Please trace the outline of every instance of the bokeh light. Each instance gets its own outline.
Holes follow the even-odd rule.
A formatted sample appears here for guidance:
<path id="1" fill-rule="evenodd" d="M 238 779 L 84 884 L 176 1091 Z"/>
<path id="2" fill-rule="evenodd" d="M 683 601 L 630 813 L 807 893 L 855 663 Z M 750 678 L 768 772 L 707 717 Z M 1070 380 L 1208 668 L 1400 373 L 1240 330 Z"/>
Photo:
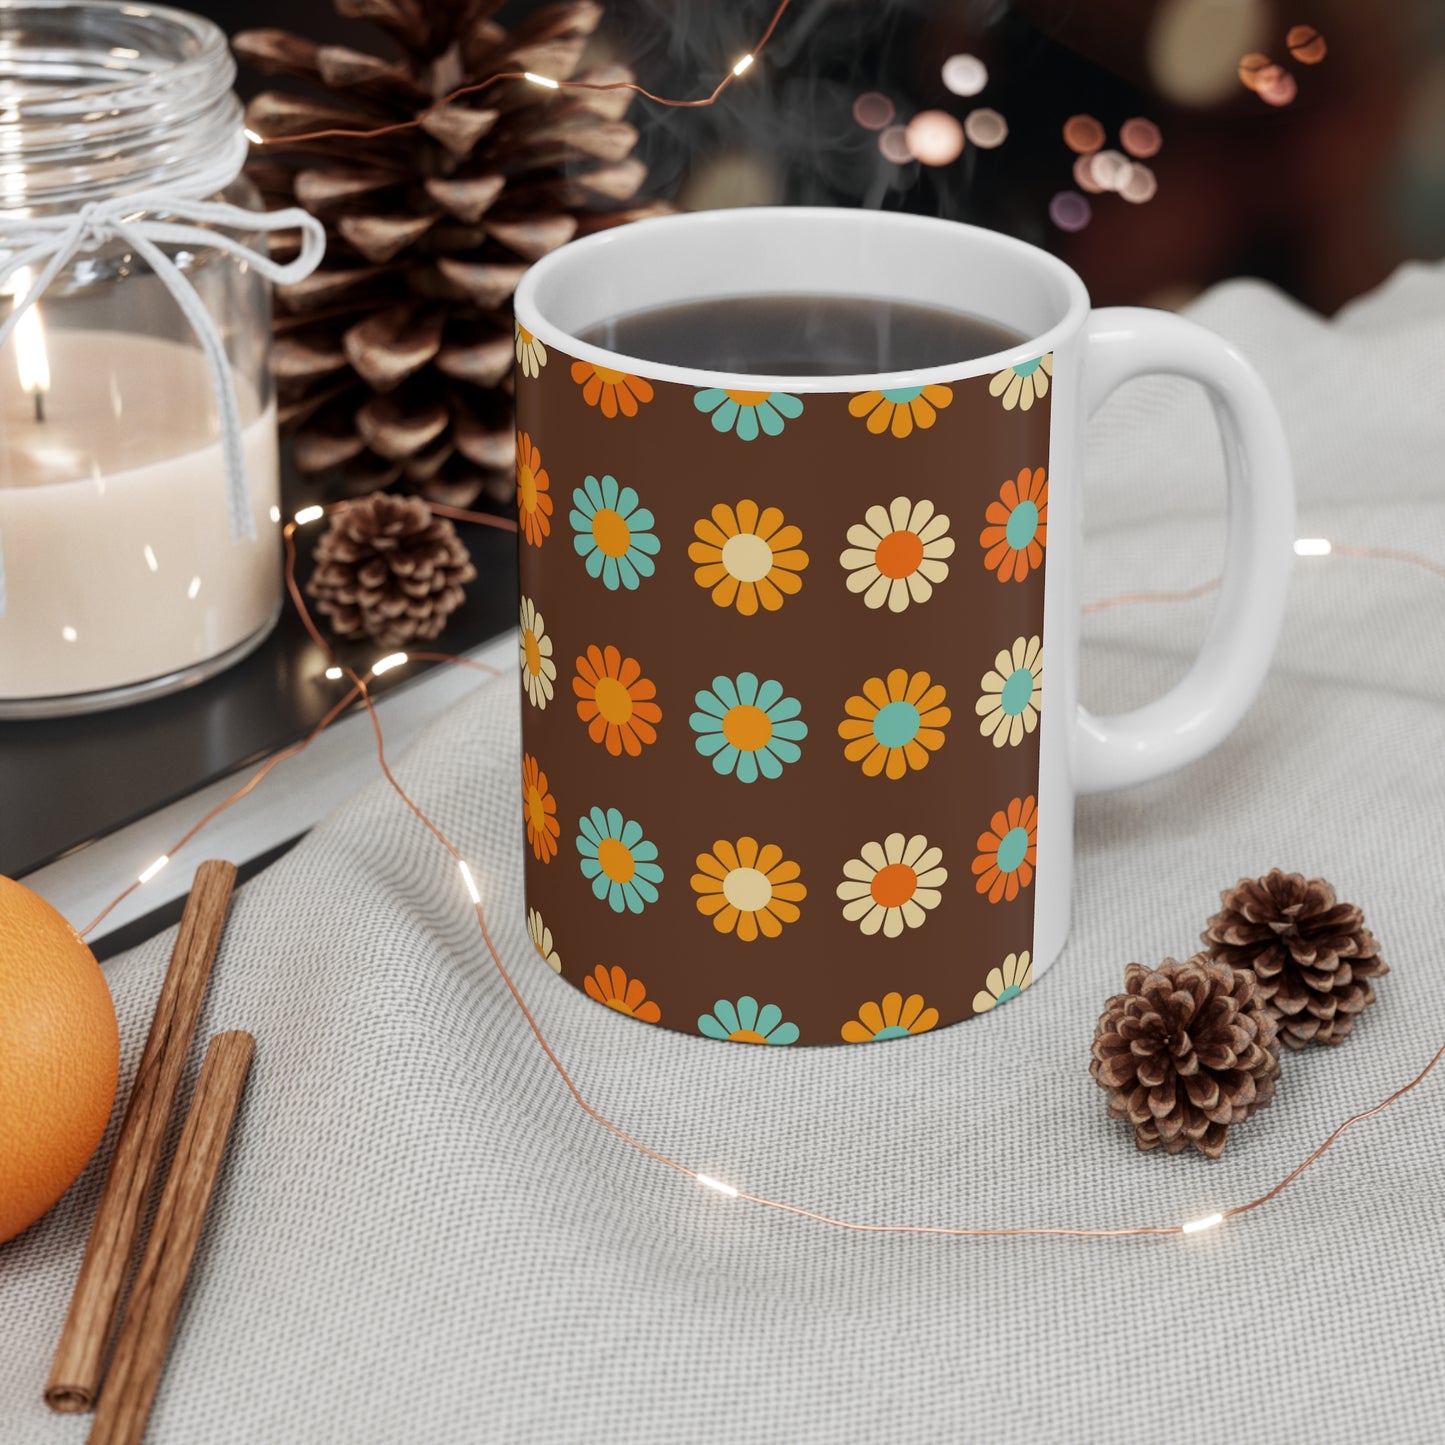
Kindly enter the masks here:
<path id="1" fill-rule="evenodd" d="M 1156 176 L 1150 166 L 1137 162 L 1129 166 L 1129 173 L 1116 188 L 1124 200 L 1136 204 L 1146 203 L 1154 197 L 1158 189 Z"/>
<path id="2" fill-rule="evenodd" d="M 1277 69 L 1269 56 L 1260 52 L 1250 52 L 1240 57 L 1237 69 L 1237 73 L 1240 83 L 1250 90 L 1256 90 L 1260 76 L 1269 70 Z"/>
<path id="3" fill-rule="evenodd" d="M 1318 30 L 1310 25 L 1302 24 L 1291 27 L 1286 36 L 1286 43 L 1294 59 L 1300 63 L 1309 65 L 1316 64 L 1323 60 L 1327 53 L 1326 42 Z"/>
<path id="4" fill-rule="evenodd" d="M 1256 87 L 1256 93 L 1269 105 L 1279 107 L 1289 106 L 1297 96 L 1297 83 L 1293 75 L 1281 67 L 1271 67 L 1267 76 L 1261 77 Z"/>
<path id="5" fill-rule="evenodd" d="M 948 165 L 958 158 L 964 148 L 965 134 L 963 127 L 955 117 L 947 112 L 935 109 L 918 112 L 904 129 L 907 148 L 911 155 L 923 164 L 935 167 Z"/>
<path id="6" fill-rule="evenodd" d="M 868 92 L 858 96 L 853 104 L 852 111 L 855 122 L 861 127 L 868 130 L 881 131 L 891 123 L 895 114 L 894 103 L 887 96 L 877 92 Z"/>
<path id="7" fill-rule="evenodd" d="M 1089 200 L 1077 191 L 1065 190 L 1056 194 L 1049 203 L 1049 216 L 1055 227 L 1068 232 L 1078 232 L 1085 228 L 1092 218 L 1092 209 Z"/>
<path id="8" fill-rule="evenodd" d="M 1235 84 L 1240 56 L 1258 48 L 1272 28 L 1271 8 L 1261 0 L 1161 0 L 1154 10 L 1146 45 L 1147 65 L 1157 87 L 1168 99 L 1182 105 L 1207 107 L 1227 97 Z"/>
<path id="9" fill-rule="evenodd" d="M 1101 190 L 1114 191 L 1121 189 L 1128 179 L 1132 166 L 1126 157 L 1119 151 L 1112 149 L 1098 151 L 1090 159 L 1090 174 L 1094 182 Z"/>
<path id="10" fill-rule="evenodd" d="M 982 107 L 969 112 L 963 123 L 964 133 L 969 143 L 981 149 L 992 149 L 1001 146 L 1008 136 L 1008 125 L 1004 116 L 992 108 Z"/>
<path id="11" fill-rule="evenodd" d="M 1106 137 L 1105 129 L 1100 122 L 1092 116 L 1084 114 L 1070 116 L 1063 126 L 1063 135 L 1066 145 L 1077 154 L 1086 155 L 1098 150 L 1103 144 Z"/>
<path id="12" fill-rule="evenodd" d="M 1099 194 L 1105 189 L 1093 179 L 1092 170 L 1093 155 L 1081 155 L 1076 157 L 1073 166 L 1073 176 L 1075 184 L 1079 190 L 1093 194 Z"/>
<path id="13" fill-rule="evenodd" d="M 988 83 L 988 70 L 981 60 L 971 54 L 957 54 L 948 58 L 942 66 L 941 75 L 944 86 L 953 94 L 968 97 L 978 95 Z"/>
<path id="14" fill-rule="evenodd" d="M 886 159 L 897 164 L 904 164 L 912 160 L 913 156 L 909 146 L 905 126 L 891 125 L 882 131 L 878 139 L 879 150 Z"/>
<path id="15" fill-rule="evenodd" d="M 1124 121 L 1120 128 L 1120 140 L 1123 150 L 1133 157 L 1143 159 L 1154 157 L 1162 147 L 1162 135 L 1157 125 L 1145 118 L 1136 117 Z"/>

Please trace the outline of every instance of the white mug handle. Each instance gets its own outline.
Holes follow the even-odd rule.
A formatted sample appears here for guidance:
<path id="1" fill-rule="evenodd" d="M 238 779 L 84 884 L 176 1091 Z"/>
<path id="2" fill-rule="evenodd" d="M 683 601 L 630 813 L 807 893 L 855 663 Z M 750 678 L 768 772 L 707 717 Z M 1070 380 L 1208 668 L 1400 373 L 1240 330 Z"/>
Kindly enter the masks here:
<path id="1" fill-rule="evenodd" d="M 1228 485 L 1228 545 L 1217 605 L 1200 654 L 1185 678 L 1160 698 L 1125 714 L 1098 717 L 1079 707 L 1074 774 L 1078 793 L 1100 792 L 1150 780 L 1196 760 L 1224 739 L 1246 712 L 1266 676 L 1282 625 L 1293 558 L 1294 506 L 1290 457 L 1280 419 L 1261 378 L 1237 350 L 1213 332 L 1170 313 L 1140 308 L 1106 308 L 1094 312 L 1086 326 L 1084 368 L 1086 408 L 1090 417 L 1121 383 L 1143 374 L 1170 373 L 1199 382 L 1208 390 L 1222 434 Z"/>

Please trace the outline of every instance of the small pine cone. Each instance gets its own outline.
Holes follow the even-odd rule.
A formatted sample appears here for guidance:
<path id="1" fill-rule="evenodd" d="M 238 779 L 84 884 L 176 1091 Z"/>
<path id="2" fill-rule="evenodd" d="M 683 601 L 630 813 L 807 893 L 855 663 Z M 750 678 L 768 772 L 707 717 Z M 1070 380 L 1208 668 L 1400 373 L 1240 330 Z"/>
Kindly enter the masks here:
<path id="1" fill-rule="evenodd" d="M 1282 1042 L 1296 1051 L 1312 1041 L 1336 1046 L 1351 1034 L 1356 1015 L 1376 999 L 1369 980 L 1389 972 L 1358 906 L 1337 902 L 1333 887 L 1324 879 L 1308 879 L 1276 869 L 1261 879 L 1244 879 L 1221 895 L 1222 906 L 1201 936 L 1210 957 L 1255 972 L 1260 993 L 1279 1026 Z"/>
<path id="2" fill-rule="evenodd" d="M 1277 1027 L 1265 1008 L 1252 973 L 1211 961 L 1201 954 L 1181 963 L 1167 957 L 1154 971 L 1132 962 L 1125 971 L 1125 993 L 1110 998 L 1096 1028 L 1090 1073 L 1109 1094 L 1109 1114 L 1133 1124 L 1136 1145 L 1143 1152 L 1161 1146 L 1174 1155 L 1190 1145 L 1211 1159 L 1222 1154 L 1228 1130 L 1271 1102 L 1279 1072 Z"/>
<path id="3" fill-rule="evenodd" d="M 424 500 L 378 493 L 351 503 L 332 515 L 329 528 L 317 541 L 314 551 L 315 568 L 306 589 L 340 638 L 364 636 L 383 645 L 397 646 L 438 636 L 448 617 L 464 601 L 464 584 L 477 576 L 466 548 L 450 520 L 434 517 Z"/>

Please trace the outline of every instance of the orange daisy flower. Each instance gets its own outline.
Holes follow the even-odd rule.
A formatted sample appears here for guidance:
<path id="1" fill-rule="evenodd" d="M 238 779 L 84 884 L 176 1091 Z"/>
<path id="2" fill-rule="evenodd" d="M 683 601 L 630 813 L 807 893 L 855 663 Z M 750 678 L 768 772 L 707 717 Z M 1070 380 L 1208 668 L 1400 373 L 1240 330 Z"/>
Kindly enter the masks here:
<path id="1" fill-rule="evenodd" d="M 622 968 L 614 965 L 610 970 L 600 964 L 595 967 L 593 974 L 584 979 L 585 992 L 594 1000 L 629 1016 L 648 1023 L 660 1022 L 661 1010 L 657 1003 L 646 998 L 646 989 L 642 982 L 635 978 L 630 979 Z"/>
<path id="2" fill-rule="evenodd" d="M 1044 468 L 1024 468 L 1016 480 L 1005 480 L 1000 490 L 1000 500 L 990 503 L 986 510 L 987 525 L 982 531 L 979 544 L 986 549 L 985 565 L 996 572 L 1000 582 L 1024 581 L 1031 568 L 1038 569 L 1042 564 L 1046 542 L 1048 499 L 1048 485 Z"/>
<path id="3" fill-rule="evenodd" d="M 573 689 L 578 699 L 577 712 L 594 742 L 603 743 L 610 754 L 618 757 L 625 750 L 629 756 L 638 757 L 643 745 L 656 741 L 655 725 L 661 720 L 662 710 L 655 701 L 656 689 L 654 682 L 641 676 L 641 665 L 632 657 L 624 657 L 614 645 L 601 648 L 590 644 L 585 657 L 577 657 Z"/>
<path id="4" fill-rule="evenodd" d="M 542 468 L 540 452 L 527 432 L 519 432 L 516 437 L 517 497 L 520 524 L 527 542 L 539 548 L 550 532 L 550 519 L 553 509 L 553 502 L 549 492 L 549 478 L 546 470 Z"/>
<path id="5" fill-rule="evenodd" d="M 536 759 L 530 755 L 524 755 L 523 793 L 526 834 L 535 856 L 546 864 L 557 852 L 560 827 L 557 817 L 557 802 L 548 788 L 547 776 L 540 768 Z"/>
<path id="6" fill-rule="evenodd" d="M 991 830 L 980 835 L 977 841 L 979 852 L 972 865 L 978 894 L 987 894 L 990 903 L 1016 899 L 1021 889 L 1031 885 L 1036 864 L 1037 811 L 1035 798 L 1030 796 L 1025 799 L 1014 798 L 1005 811 L 996 812 L 991 821 Z"/>
<path id="7" fill-rule="evenodd" d="M 619 371 L 598 367 L 584 361 L 574 361 L 571 367 L 571 380 L 583 387 L 583 398 L 586 405 L 599 407 L 603 416 L 610 419 L 620 415 L 632 417 L 637 415 L 639 404 L 651 402 L 654 395 L 653 387 L 645 379 Z"/>

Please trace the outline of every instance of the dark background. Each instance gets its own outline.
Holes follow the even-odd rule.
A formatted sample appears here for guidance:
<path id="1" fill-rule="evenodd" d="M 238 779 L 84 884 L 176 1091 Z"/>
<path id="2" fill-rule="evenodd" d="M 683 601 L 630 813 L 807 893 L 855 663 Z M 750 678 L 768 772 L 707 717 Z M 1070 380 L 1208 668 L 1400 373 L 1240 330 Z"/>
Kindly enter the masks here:
<path id="1" fill-rule="evenodd" d="M 1242 273 L 1265 277 L 1326 314 L 1381 280 L 1403 259 L 1445 253 L 1445 5 L 1438 0 L 900 0 L 794 0 L 763 60 L 715 108 L 664 111 L 639 100 L 629 114 L 652 172 L 648 190 L 690 207 L 772 202 L 870 205 L 945 215 L 1007 231 L 1059 253 L 1080 271 L 1098 303 L 1179 304 L 1215 280 Z M 633 67 L 644 84 L 666 96 L 702 95 L 762 31 L 776 0 L 608 0 L 596 47 Z M 1081 111 L 1098 117 L 1115 147 L 1121 121 L 1146 116 L 1162 130 L 1155 199 L 1137 206 L 1111 194 L 1092 197 L 1093 221 L 1071 235 L 1050 222 L 1049 198 L 1074 186 L 1062 122 Z M 868 90 L 889 96 L 902 123 L 921 110 L 941 107 L 961 119 L 975 106 L 992 106 L 1008 120 L 1010 136 L 999 150 L 966 149 L 958 160 L 938 169 L 883 159 L 876 135 L 853 121 L 852 102 Z M 284 26 L 321 39 L 384 53 L 387 42 L 368 25 L 338 18 L 328 0 L 190 0 L 226 28 Z M 1260 50 L 1292 72 L 1298 93 L 1286 107 L 1269 106 L 1236 77 L 1239 56 Z M 990 83 L 977 98 L 950 95 L 939 76 L 944 59 L 963 51 L 987 64 Z M 1290 57 L 1285 34 L 1300 23 L 1316 27 L 1328 47 L 1322 62 L 1302 65 Z M 502 22 L 542 7 L 522 0 L 497 11 Z"/>

